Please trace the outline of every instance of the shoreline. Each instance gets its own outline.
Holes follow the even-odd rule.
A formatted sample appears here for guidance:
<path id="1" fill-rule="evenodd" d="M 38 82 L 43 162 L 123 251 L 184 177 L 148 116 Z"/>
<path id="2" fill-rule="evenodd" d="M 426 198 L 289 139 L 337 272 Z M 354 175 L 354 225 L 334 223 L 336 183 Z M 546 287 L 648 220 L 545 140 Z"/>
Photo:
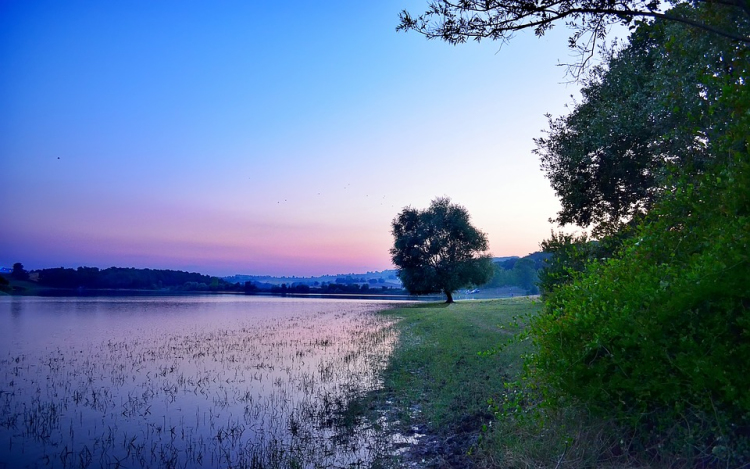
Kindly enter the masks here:
<path id="1" fill-rule="evenodd" d="M 483 442 L 497 417 L 488 407 L 488 400 L 499 401 L 505 392 L 505 383 L 517 379 L 522 368 L 521 356 L 529 346 L 525 342 L 506 347 L 502 352 L 484 356 L 479 353 L 495 348 L 521 328 L 515 324 L 519 316 L 535 313 L 541 307 L 533 298 L 509 298 L 503 299 L 464 301 L 448 305 L 441 303 L 425 303 L 388 309 L 378 313 L 397 320 L 393 326 L 398 331 L 399 339 L 383 375 L 383 387 L 350 404 L 349 412 L 369 421 L 383 432 L 390 443 L 390 451 L 380 463 L 386 467 L 446 467 L 467 468 L 485 464 L 496 456 L 489 453 Z"/>
<path id="2" fill-rule="evenodd" d="M 158 290 L 136 289 L 64 289 L 40 287 L 32 290 L 9 292 L 0 292 L 0 296 L 19 297 L 94 297 L 135 296 L 153 296 L 157 297 L 170 296 L 196 296 L 203 295 L 208 296 L 223 295 L 288 298 L 339 299 L 386 300 L 409 302 L 432 302 L 442 300 L 438 295 L 432 295 L 384 294 L 324 293 L 285 293 L 263 292 L 246 293 L 242 291 L 215 291 L 193 290 Z"/>

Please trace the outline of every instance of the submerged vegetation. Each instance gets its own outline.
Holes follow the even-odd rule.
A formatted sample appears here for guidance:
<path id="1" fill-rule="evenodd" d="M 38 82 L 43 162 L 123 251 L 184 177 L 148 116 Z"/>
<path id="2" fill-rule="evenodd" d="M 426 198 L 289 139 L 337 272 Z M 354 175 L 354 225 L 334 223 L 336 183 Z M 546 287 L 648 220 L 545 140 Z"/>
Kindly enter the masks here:
<path id="1" fill-rule="evenodd" d="M 53 300 L 13 299 L 13 317 L 17 322 L 33 314 L 31 301 L 43 304 L 42 318 L 52 309 L 59 315 L 81 314 L 103 321 L 102 311 L 114 317 L 140 309 L 159 328 L 126 334 L 110 331 L 95 340 L 73 333 L 49 348 L 38 350 L 12 348 L 10 339 L 0 349 L 0 465 L 11 467 L 83 468 L 90 467 L 228 467 L 243 468 L 282 467 L 357 467 L 369 465 L 384 446 L 372 426 L 350 426 L 347 432 L 339 431 L 348 402 L 380 386 L 380 375 L 395 340 L 390 318 L 372 313 L 385 305 L 359 302 L 292 301 L 213 297 L 205 300 L 129 299 Z M 203 327 L 185 326 L 184 315 L 205 323 Z"/>

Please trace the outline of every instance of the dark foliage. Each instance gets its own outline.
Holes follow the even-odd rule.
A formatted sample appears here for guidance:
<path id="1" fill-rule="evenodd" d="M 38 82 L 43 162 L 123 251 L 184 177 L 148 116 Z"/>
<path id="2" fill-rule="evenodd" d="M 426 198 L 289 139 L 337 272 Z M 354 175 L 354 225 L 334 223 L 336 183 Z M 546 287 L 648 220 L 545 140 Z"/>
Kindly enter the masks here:
<path id="1" fill-rule="evenodd" d="M 11 277 L 16 280 L 28 280 L 29 276 L 28 272 L 24 268 L 22 263 L 15 263 L 12 268 Z"/>
<path id="2" fill-rule="evenodd" d="M 668 190 L 636 227 L 612 258 L 584 262 L 582 272 L 575 272 L 546 299 L 545 312 L 532 323 L 531 335 L 537 347 L 529 369 L 552 403 L 578 401 L 594 412 L 611 417 L 632 429 L 638 443 L 673 459 L 680 458 L 685 466 L 708 467 L 740 467 L 750 459 L 750 303 L 750 130 L 750 94 L 744 82 L 728 75 L 713 84 L 722 87 L 722 96 L 711 104 L 711 111 L 731 114 L 732 118 L 711 149 L 718 161 L 698 176 L 688 173 L 667 182 Z M 729 60 L 747 72 L 746 52 Z"/>
<path id="3" fill-rule="evenodd" d="M 492 278 L 485 284 L 481 287 L 488 288 L 514 286 L 526 290 L 527 294 L 536 294 L 539 292 L 538 283 L 540 271 L 545 268 L 552 255 L 548 253 L 540 252 L 536 252 L 522 258 L 513 258 L 503 261 L 494 263 L 494 270 Z"/>
<path id="4" fill-rule="evenodd" d="M 604 39 L 611 25 L 620 24 L 633 26 L 645 20 L 658 19 L 689 26 L 707 36 L 707 30 L 712 36 L 727 38 L 740 44 L 750 45 L 750 36 L 745 28 L 750 18 L 750 4 L 745 0 L 700 0 L 696 2 L 674 2 L 659 0 L 543 0 L 532 2 L 525 0 L 430 0 L 427 11 L 415 17 L 405 10 L 400 13 L 400 23 L 396 30 L 416 31 L 431 39 L 438 38 L 452 44 L 459 44 L 471 39 L 479 41 L 483 39 L 509 41 L 518 30 L 531 29 L 538 36 L 542 36 L 556 24 L 561 23 L 573 30 L 569 40 L 569 46 L 579 51 L 581 59 L 575 69 L 580 71 L 593 54 L 598 40 Z M 682 10 L 664 11 L 671 5 L 691 3 L 702 5 L 710 14 L 737 18 L 740 25 L 735 22 L 714 23 L 705 17 L 698 18 L 683 14 Z"/>
<path id="5" fill-rule="evenodd" d="M 405 293 L 403 289 L 384 286 L 376 286 L 378 282 L 377 279 L 374 284 L 361 278 L 362 283 L 357 283 L 349 282 L 346 277 L 340 277 L 334 282 L 329 283 L 323 282 L 321 285 L 318 281 L 311 284 L 298 282 L 284 283 L 277 285 L 267 283 L 251 282 L 244 283 L 244 292 L 248 294 L 261 294 L 286 295 L 297 294 L 328 295 L 402 295 Z"/>
<path id="6" fill-rule="evenodd" d="M 582 101 L 566 116 L 549 120 L 548 136 L 535 140 L 542 168 L 561 202 L 562 207 L 555 220 L 560 225 L 573 224 L 583 227 L 593 227 L 596 237 L 614 234 L 631 220 L 645 214 L 667 187 L 668 176 L 674 172 L 700 174 L 717 161 L 717 154 L 711 150 L 717 137 L 723 134 L 731 121 L 730 110 L 712 106 L 724 93 L 723 86 L 715 86 L 729 76 L 741 81 L 745 71 L 731 60 L 745 49 L 722 37 L 707 35 L 680 24 L 660 20 L 642 27 L 632 34 L 628 45 L 620 50 L 608 52 L 604 57 L 606 64 L 593 68 L 581 91 Z M 681 15 L 696 18 L 705 17 L 705 11 L 680 7 Z"/>
<path id="7" fill-rule="evenodd" d="M 171 270 L 143 269 L 110 267 L 102 270 L 95 267 L 80 267 L 76 269 L 59 267 L 34 271 L 39 274 L 38 284 L 47 287 L 71 289 L 126 289 L 149 290 L 169 289 L 176 290 L 205 291 L 231 290 L 240 288 L 239 283 L 235 286 L 215 277 L 194 273 Z"/>
<path id="8" fill-rule="evenodd" d="M 394 246 L 391 250 L 392 261 L 399 268 L 399 275 L 406 289 L 413 294 L 422 294 L 442 292 L 447 296 L 447 302 L 452 302 L 452 292 L 465 286 L 485 284 L 491 277 L 493 270 L 490 256 L 486 254 L 488 243 L 486 235 L 470 224 L 468 211 L 464 207 L 454 204 L 447 198 L 438 198 L 433 200 L 429 208 L 420 211 L 407 206 L 393 221 Z"/>
<path id="9" fill-rule="evenodd" d="M 652 442 L 674 440 L 684 447 L 669 450 L 693 452 L 691 457 L 708 457 L 710 461 L 735 464 L 741 456 L 750 427 L 750 398 L 746 391 L 750 386 L 750 259 L 747 248 L 750 238 L 750 166 L 746 154 L 729 168 L 704 176 L 698 184 L 682 180 L 673 194 L 659 204 L 616 258 L 588 263 L 583 274 L 574 275 L 570 284 L 559 287 L 546 303 L 546 312 L 533 324 L 533 337 L 539 348 L 533 362 L 538 378 L 562 395 L 574 397 L 596 412 L 617 417 L 624 424 L 633 426 L 641 437 Z"/>
<path id="10" fill-rule="evenodd" d="M 582 273 L 590 262 L 601 261 L 611 258 L 618 252 L 622 245 L 633 233 L 632 227 L 625 226 L 615 234 L 596 240 L 590 239 L 586 234 L 574 235 L 561 232 L 552 232 L 551 237 L 541 243 L 542 251 L 548 255 L 543 268 L 539 270 L 539 278 L 538 285 L 542 295 L 547 296 L 560 286 L 568 284 L 574 279 L 576 275 Z"/>

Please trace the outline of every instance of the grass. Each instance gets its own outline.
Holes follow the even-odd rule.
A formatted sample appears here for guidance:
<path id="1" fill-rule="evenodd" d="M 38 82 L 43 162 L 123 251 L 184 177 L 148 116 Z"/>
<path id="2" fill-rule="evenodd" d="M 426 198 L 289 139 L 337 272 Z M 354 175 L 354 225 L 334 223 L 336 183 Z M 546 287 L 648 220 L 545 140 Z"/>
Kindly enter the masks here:
<path id="1" fill-rule="evenodd" d="M 572 406 L 556 411 L 541 409 L 516 387 L 505 385 L 520 380 L 523 367 L 523 355 L 532 351 L 529 341 L 510 340 L 525 326 L 525 319 L 541 310 L 540 301 L 529 298 L 510 298 L 497 300 L 460 302 L 450 305 L 433 303 L 389 310 L 381 313 L 398 319 L 399 342 L 384 373 L 383 388 L 369 395 L 367 404 L 358 403 L 358 408 L 366 407 L 387 422 L 385 431 L 394 435 L 392 459 L 380 462 L 383 466 L 460 467 L 544 467 L 557 468 L 602 467 L 643 467 L 627 455 L 627 441 L 611 423 L 590 417 L 585 411 Z M 514 401 L 517 396 L 517 402 L 504 411 L 502 404 Z M 532 417 L 544 413 L 543 419 Z"/>
<path id="2" fill-rule="evenodd" d="M 0 284 L 0 295 L 5 295 L 14 294 L 18 295 L 23 294 L 23 295 L 36 294 L 40 289 L 37 283 L 26 280 L 18 280 L 11 277 L 10 274 L 0 274 L 8 283 L 7 285 Z"/>
<path id="3" fill-rule="evenodd" d="M 521 368 L 521 356 L 526 344 L 512 344 L 504 353 L 481 357 L 478 353 L 493 349 L 513 336 L 517 329 L 515 318 L 535 311 L 537 306 L 529 300 L 512 300 L 457 303 L 452 305 L 428 304 L 417 307 L 391 310 L 387 314 L 400 318 L 401 340 L 384 377 L 385 388 L 397 402 L 415 404 L 438 428 L 458 425 L 469 417 L 484 421 L 489 418 L 487 400 L 498 396 L 505 382 L 517 378 Z"/>

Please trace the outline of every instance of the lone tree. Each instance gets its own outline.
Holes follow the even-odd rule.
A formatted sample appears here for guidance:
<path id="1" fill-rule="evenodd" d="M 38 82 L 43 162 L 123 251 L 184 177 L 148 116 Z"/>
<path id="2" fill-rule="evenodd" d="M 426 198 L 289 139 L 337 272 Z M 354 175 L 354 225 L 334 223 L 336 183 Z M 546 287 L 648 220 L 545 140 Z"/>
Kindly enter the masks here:
<path id="1" fill-rule="evenodd" d="M 489 254 L 484 253 L 488 250 L 488 241 L 485 234 L 471 225 L 468 211 L 460 205 L 452 204 L 449 198 L 443 197 L 434 199 L 429 208 L 424 210 L 418 210 L 407 206 L 392 222 L 392 232 L 395 238 L 394 246 L 390 251 L 393 263 L 398 267 L 398 274 L 406 289 L 413 294 L 421 294 L 443 292 L 447 298 L 446 303 L 453 303 L 453 291 L 466 286 L 483 284 L 489 281 L 494 273 Z"/>

